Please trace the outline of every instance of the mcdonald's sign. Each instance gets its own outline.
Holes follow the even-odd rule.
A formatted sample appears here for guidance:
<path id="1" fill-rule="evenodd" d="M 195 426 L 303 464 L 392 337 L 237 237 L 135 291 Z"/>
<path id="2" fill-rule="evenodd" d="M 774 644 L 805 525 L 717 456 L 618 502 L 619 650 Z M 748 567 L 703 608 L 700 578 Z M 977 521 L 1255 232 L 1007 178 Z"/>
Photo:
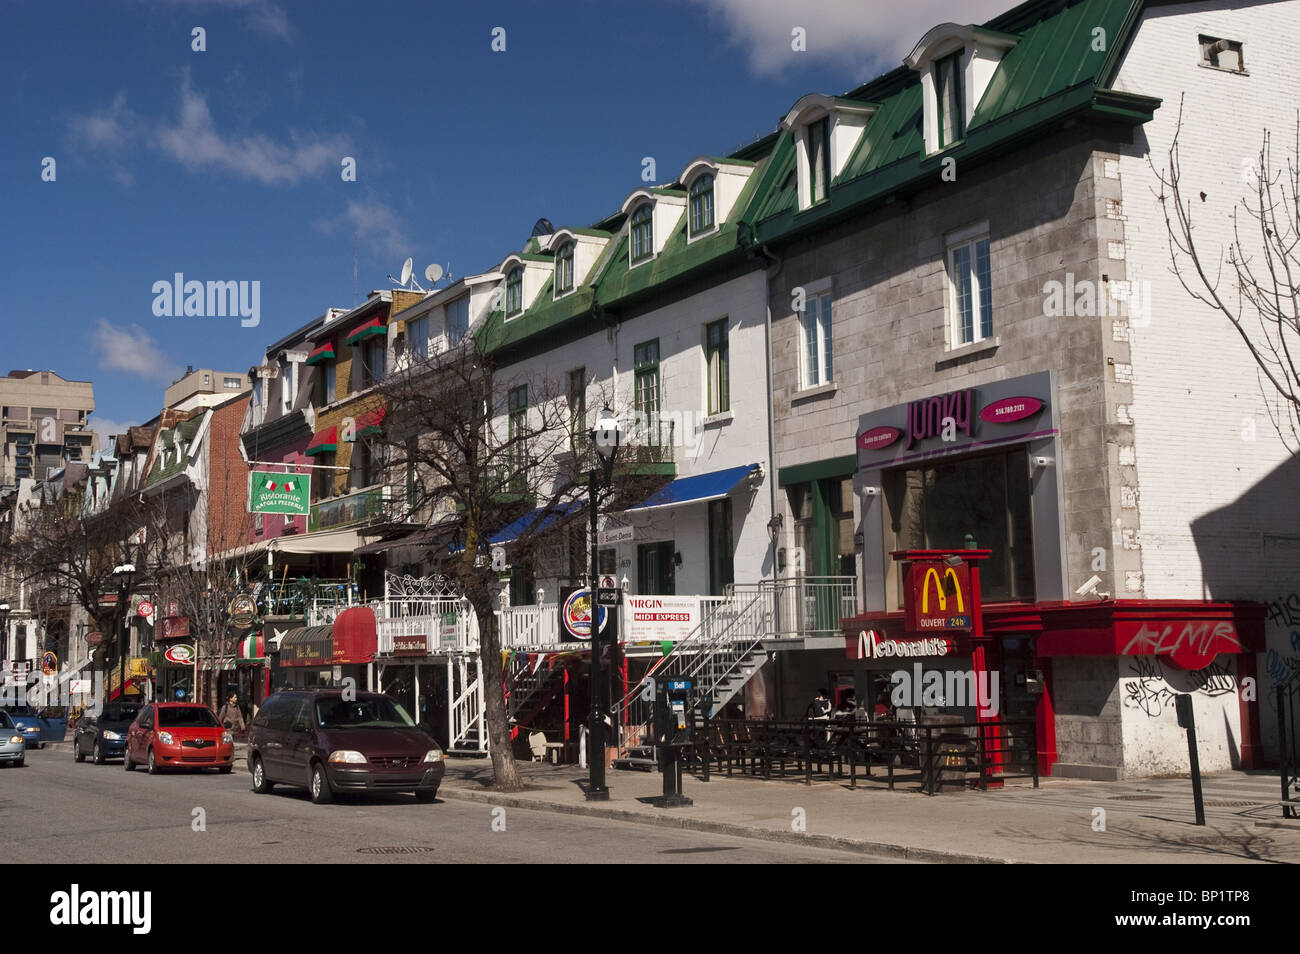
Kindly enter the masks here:
<path id="1" fill-rule="evenodd" d="M 905 627 L 909 633 L 972 631 L 973 596 L 969 566 L 964 561 L 955 566 L 940 561 L 917 561 L 910 564 L 906 574 L 904 598 Z"/>

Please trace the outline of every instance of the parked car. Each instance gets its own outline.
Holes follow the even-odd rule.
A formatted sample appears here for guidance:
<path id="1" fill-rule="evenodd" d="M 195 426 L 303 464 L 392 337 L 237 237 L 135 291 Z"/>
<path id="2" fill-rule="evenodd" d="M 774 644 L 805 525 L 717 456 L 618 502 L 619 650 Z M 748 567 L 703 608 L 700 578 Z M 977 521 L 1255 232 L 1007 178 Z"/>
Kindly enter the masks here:
<path id="1" fill-rule="evenodd" d="M 73 753 L 75 762 L 82 762 L 89 756 L 96 765 L 102 765 L 107 760 L 124 757 L 126 739 L 130 726 L 140 713 L 141 705 L 136 703 L 108 703 L 96 714 L 87 713 L 77 724 L 73 740 Z"/>
<path id="2" fill-rule="evenodd" d="M 123 756 L 125 769 L 132 772 L 138 763 L 146 765 L 150 774 L 157 774 L 165 768 L 199 768 L 216 767 L 223 774 L 232 772 L 234 747 L 232 734 L 221 726 L 211 708 L 205 705 L 182 703 L 154 703 L 144 706 L 129 727 Z"/>
<path id="3" fill-rule="evenodd" d="M 329 802 L 337 792 L 413 792 L 419 802 L 433 801 L 445 772 L 444 754 L 433 738 L 417 727 L 401 706 L 384 694 L 359 691 L 345 699 L 342 690 L 284 690 L 270 697 L 255 717 L 250 728 L 248 763 L 255 793 L 266 794 L 277 782 L 306 788 L 315 804 Z"/>
<path id="4" fill-rule="evenodd" d="M 32 748 L 37 747 L 43 748 L 46 740 L 42 737 L 46 734 L 46 720 L 40 716 L 40 710 L 26 705 L 7 706 L 4 711 L 9 715 L 24 739 L 26 747 Z"/>
<path id="5" fill-rule="evenodd" d="M 21 766 L 25 764 L 26 743 L 22 733 L 6 711 L 0 709 L 0 764 Z"/>

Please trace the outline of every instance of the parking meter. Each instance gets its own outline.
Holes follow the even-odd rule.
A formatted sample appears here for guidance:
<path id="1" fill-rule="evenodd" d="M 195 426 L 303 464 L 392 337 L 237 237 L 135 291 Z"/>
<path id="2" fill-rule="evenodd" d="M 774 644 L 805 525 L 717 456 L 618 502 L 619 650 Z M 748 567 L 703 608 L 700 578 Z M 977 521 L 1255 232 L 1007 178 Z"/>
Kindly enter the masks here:
<path id="1" fill-rule="evenodd" d="M 654 702 L 655 706 L 654 733 L 658 761 L 663 780 L 663 796 L 655 802 L 661 807 L 674 807 L 694 804 L 682 794 L 682 768 L 686 748 L 693 745 L 693 720 L 689 705 L 689 694 L 692 687 L 692 681 L 659 677 L 656 681 Z"/>

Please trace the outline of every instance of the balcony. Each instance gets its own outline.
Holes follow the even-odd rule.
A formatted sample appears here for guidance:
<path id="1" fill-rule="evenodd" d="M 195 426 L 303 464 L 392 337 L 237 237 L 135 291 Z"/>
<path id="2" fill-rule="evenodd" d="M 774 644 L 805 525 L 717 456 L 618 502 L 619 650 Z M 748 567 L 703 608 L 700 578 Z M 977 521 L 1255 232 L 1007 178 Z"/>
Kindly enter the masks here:
<path id="1" fill-rule="evenodd" d="M 404 488 L 388 485 L 372 487 L 343 496 L 323 500 L 311 505 L 307 531 L 311 532 L 388 522 L 397 523 L 405 522 L 406 515 L 406 499 Z"/>
<path id="2" fill-rule="evenodd" d="M 616 467 L 626 473 L 648 475 L 676 476 L 675 452 L 676 422 L 673 418 L 654 413 L 646 415 L 637 414 L 628 425 L 624 445 L 620 451 Z"/>

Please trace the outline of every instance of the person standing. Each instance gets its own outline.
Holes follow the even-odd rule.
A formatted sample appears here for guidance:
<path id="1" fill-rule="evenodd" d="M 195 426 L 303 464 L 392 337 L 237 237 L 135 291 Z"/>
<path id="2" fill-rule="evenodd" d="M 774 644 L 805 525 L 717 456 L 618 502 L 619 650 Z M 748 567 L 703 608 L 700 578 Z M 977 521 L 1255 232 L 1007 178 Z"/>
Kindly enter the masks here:
<path id="1" fill-rule="evenodd" d="M 239 735 L 243 735 L 245 731 L 245 724 L 241 710 L 238 703 L 238 694 L 232 691 L 226 702 L 217 713 L 217 719 L 224 727 Z"/>

